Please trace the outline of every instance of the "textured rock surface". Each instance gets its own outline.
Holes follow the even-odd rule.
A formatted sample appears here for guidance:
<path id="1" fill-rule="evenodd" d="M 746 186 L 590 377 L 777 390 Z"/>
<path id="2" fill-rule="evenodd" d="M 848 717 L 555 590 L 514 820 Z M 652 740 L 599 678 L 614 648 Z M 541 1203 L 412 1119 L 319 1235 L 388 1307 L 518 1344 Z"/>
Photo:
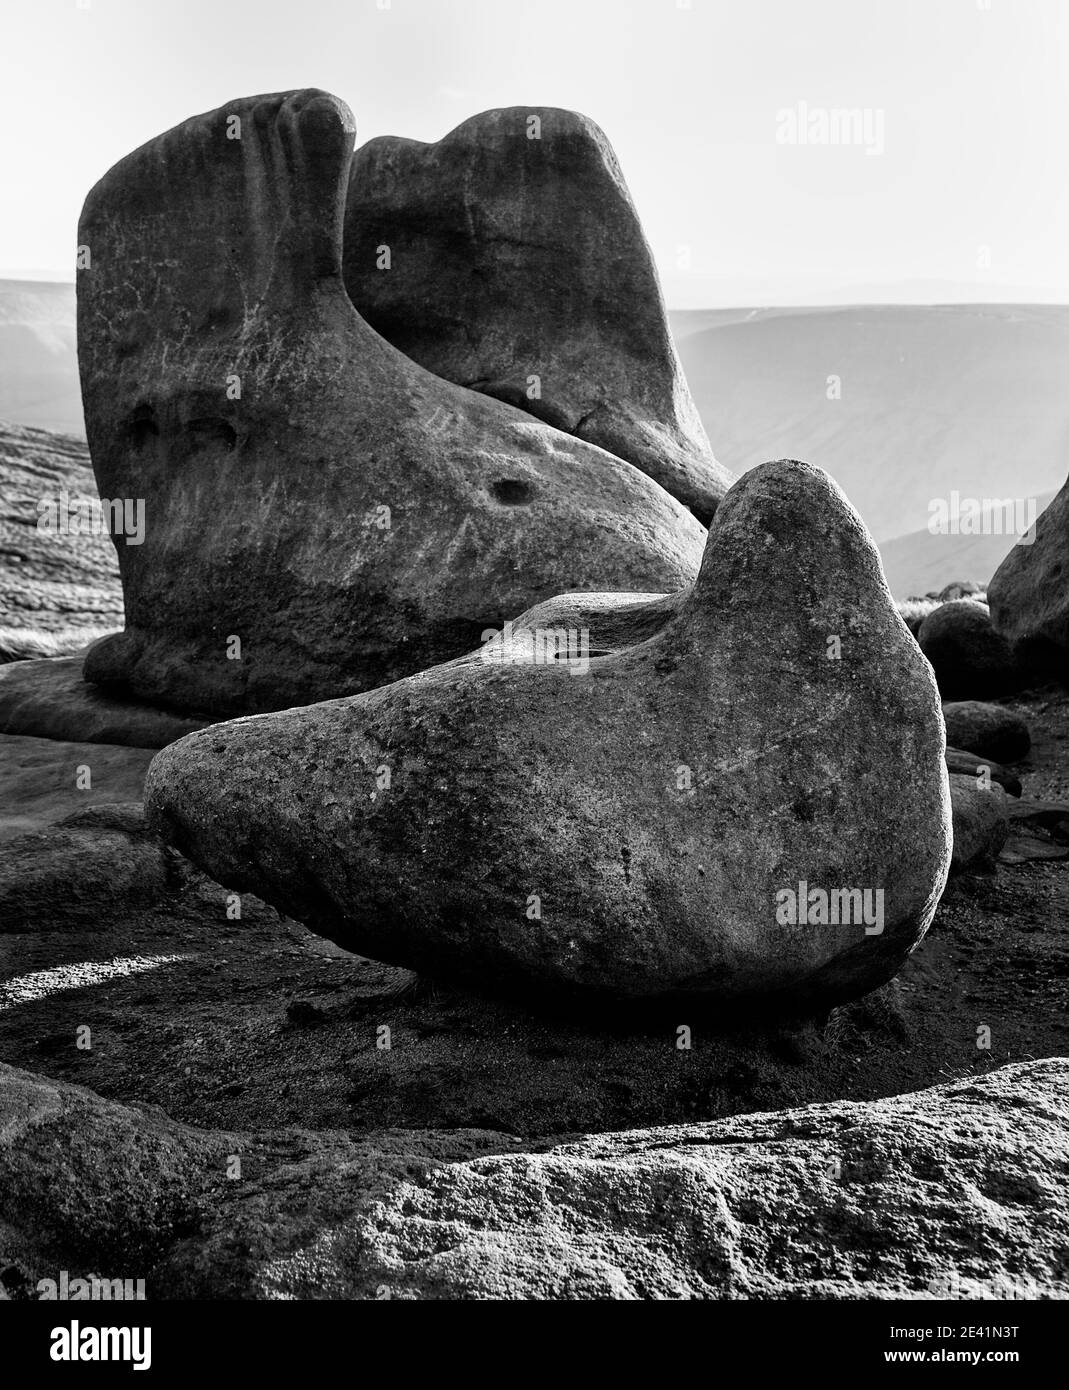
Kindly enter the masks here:
<path id="1" fill-rule="evenodd" d="M 867 1104 L 835 1103 L 693 1125 L 605 1134 L 551 1149 L 484 1132 L 248 1133 L 191 1130 L 154 1111 L 115 1105 L 81 1089 L 0 1066 L 0 1248 L 8 1292 L 28 1294 L 59 1267 L 76 1276 L 99 1271 L 102 1253 L 123 1269 L 145 1270 L 147 1297 L 392 1298 L 793 1298 L 1066 1297 L 1064 1255 L 1069 1229 L 1064 1183 L 1069 1063 L 1054 1059 L 1001 1068 L 987 1075 Z M 234 1155 L 241 1160 L 241 1178 L 227 1179 Z"/>
<path id="2" fill-rule="evenodd" d="M 91 251 L 91 267 L 79 274 L 79 345 L 89 442 L 102 495 L 146 500 L 145 543 L 117 546 L 126 602 L 126 632 L 94 647 L 85 666 L 89 680 L 124 686 L 137 697 L 201 714 L 278 708 L 371 687 L 471 649 L 484 629 L 565 588 L 677 589 L 695 577 L 704 533 L 688 511 L 632 466 L 496 401 L 433 377 L 382 340 L 355 312 L 341 282 L 341 234 L 354 124 L 346 106 L 322 92 L 245 98 L 179 125 L 119 162 L 88 195 L 78 238 Z"/>
<path id="3" fill-rule="evenodd" d="M 782 994 L 792 1003 L 857 995 L 887 980 L 925 932 L 946 878 L 950 823 L 941 716 L 930 669 L 892 606 L 868 534 L 830 478 L 805 464 L 782 462 L 757 468 L 736 484 L 715 517 L 700 579 L 652 639 L 580 666 L 553 659 L 516 664 L 470 657 L 361 697 L 228 724 L 194 734 L 156 755 L 147 788 L 150 817 L 167 838 L 221 883 L 249 889 L 342 945 L 380 959 L 478 982 L 631 997 L 699 995 L 721 1000 Z M 844 888 L 883 894 L 882 931 L 869 933 L 861 923 L 790 925 L 777 914 L 801 883 L 829 894 Z"/>
<path id="4" fill-rule="evenodd" d="M 988 587 L 988 599 L 995 629 L 1012 644 L 1022 668 L 1038 676 L 1054 675 L 1069 684 L 1069 480 L 1035 521 L 1035 539 L 1031 545 L 1017 544 L 1009 551 Z"/>
<path id="5" fill-rule="evenodd" d="M 981 699 L 1008 694 L 1020 685 L 1021 677 L 1008 642 L 993 628 L 989 611 L 985 605 L 969 598 L 959 598 L 942 604 L 923 620 L 917 634 L 918 643 L 933 667 L 941 693 L 945 699 Z"/>
<path id="6" fill-rule="evenodd" d="M 0 873 L 0 933 L 54 930 L 61 922 L 84 924 L 86 913 L 107 911 L 114 916 L 126 906 L 155 901 L 181 874 L 181 860 L 146 830 L 140 802 L 89 807 L 43 829 L 8 840 Z M 62 907 L 56 900 L 62 894 Z"/>
<path id="7" fill-rule="evenodd" d="M 655 266 L 613 150 L 602 131 L 590 119 L 565 109 L 516 107 L 485 112 L 466 121 L 435 144 L 384 136 L 365 143 L 353 156 L 345 236 L 345 283 L 356 307 L 385 338 L 436 375 L 509 402 L 638 466 L 707 522 L 732 479 L 716 461 L 688 391 L 670 333 Z M 382 269 L 384 247 L 389 247 L 390 268 Z"/>
<path id="8" fill-rule="evenodd" d="M 1009 834 L 1009 826 L 1006 794 L 997 783 L 981 788 L 975 777 L 951 773 L 949 778 L 953 815 L 953 849 L 951 873 L 992 867 Z"/>
<path id="9" fill-rule="evenodd" d="M 45 738 L 0 734 L 0 842 L 30 832 L 92 807 L 141 800 L 146 773 L 153 755 L 151 749 L 99 743 L 77 743 Z"/>
<path id="10" fill-rule="evenodd" d="M 1021 716 L 1005 706 L 976 701 L 947 702 L 943 706 L 947 742 L 950 746 L 1001 762 L 1017 762 L 1027 755 L 1032 741 L 1028 726 Z"/>
<path id="11" fill-rule="evenodd" d="M 120 744 L 157 749 L 203 726 L 204 722 L 138 701 L 111 696 L 83 678 L 84 657 L 60 657 L 37 660 L 23 660 L 0 666 L 0 733 L 22 735 L 75 742 Z"/>
<path id="12" fill-rule="evenodd" d="M 0 660 L 6 660 L 5 651 L 18 639 L 33 634 L 61 642 L 66 651 L 76 650 L 95 637 L 122 625 L 123 605 L 114 549 L 107 534 L 81 531 L 79 501 L 96 497 L 97 491 L 85 441 L 44 430 L 0 423 Z M 73 506 L 79 518 L 79 530 L 39 530 L 37 522 L 51 515 L 59 521 L 62 496 L 71 504 L 63 515 L 69 522 Z M 40 504 L 56 504 L 55 513 L 43 511 Z"/>

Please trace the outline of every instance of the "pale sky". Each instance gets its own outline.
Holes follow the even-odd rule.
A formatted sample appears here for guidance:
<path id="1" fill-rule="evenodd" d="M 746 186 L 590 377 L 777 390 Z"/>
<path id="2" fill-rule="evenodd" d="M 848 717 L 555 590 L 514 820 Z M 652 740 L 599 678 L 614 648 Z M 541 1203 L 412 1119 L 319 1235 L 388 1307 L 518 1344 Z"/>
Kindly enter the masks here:
<path id="1" fill-rule="evenodd" d="M 315 86 L 340 95 L 356 113 L 359 142 L 385 132 L 432 141 L 475 112 L 509 104 L 578 108 L 602 125 L 617 152 L 661 270 L 671 308 L 746 304 L 1021 299 L 1069 302 L 1069 0 L 639 0 L 110 0 L 1 0 L 0 117 L 5 135 L 0 181 L 0 275 L 73 276 L 75 230 L 82 199 L 95 180 L 128 151 L 185 118 L 243 95 Z M 798 112 L 802 102 L 807 123 L 833 107 L 866 110 L 879 144 L 782 144 L 785 111 Z"/>

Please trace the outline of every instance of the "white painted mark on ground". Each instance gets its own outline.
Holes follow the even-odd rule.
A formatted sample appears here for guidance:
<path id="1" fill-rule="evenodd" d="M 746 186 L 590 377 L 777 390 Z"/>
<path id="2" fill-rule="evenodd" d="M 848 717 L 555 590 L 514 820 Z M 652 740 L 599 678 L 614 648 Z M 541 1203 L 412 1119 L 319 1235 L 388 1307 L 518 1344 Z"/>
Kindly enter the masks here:
<path id="1" fill-rule="evenodd" d="M 79 962 L 27 974 L 0 984 L 0 1011 L 19 1004 L 37 1001 L 59 992 L 101 984 L 113 978 L 137 974 L 179 961 L 192 959 L 194 955 L 188 953 L 172 955 L 119 957 L 107 962 Z"/>

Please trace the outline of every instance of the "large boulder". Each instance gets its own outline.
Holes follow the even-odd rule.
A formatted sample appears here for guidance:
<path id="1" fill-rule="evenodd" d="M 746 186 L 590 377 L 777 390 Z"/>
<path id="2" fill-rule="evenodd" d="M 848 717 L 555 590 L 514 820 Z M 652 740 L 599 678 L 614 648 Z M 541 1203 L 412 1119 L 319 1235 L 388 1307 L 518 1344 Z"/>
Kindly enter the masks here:
<path id="1" fill-rule="evenodd" d="M 707 523 L 732 479 L 716 460 L 688 390 L 670 332 L 655 265 L 614 152 L 602 131 L 587 117 L 565 109 L 516 107 L 474 115 L 435 144 L 388 136 L 373 139 L 356 151 L 351 171 L 344 258 L 346 286 L 359 312 L 390 342 L 435 374 L 511 403 L 638 466 Z"/>
<path id="2" fill-rule="evenodd" d="M 191 1129 L 155 1109 L 117 1105 L 83 1089 L 0 1065 L 0 1277 L 10 1297 L 36 1297 L 40 1280 L 135 1271 L 144 1275 L 146 1298 L 403 1299 L 1024 1299 L 1065 1297 L 1064 1254 L 1069 1235 L 1063 1159 L 1069 1136 L 1069 1062 L 1053 1059 L 1002 1067 L 985 1075 L 868 1103 L 838 1102 L 693 1124 L 603 1134 L 552 1147 L 483 1131 L 249 1132 Z"/>
<path id="3" fill-rule="evenodd" d="M 1012 644 L 1021 667 L 1037 678 L 1054 676 L 1069 684 L 1069 480 L 1035 521 L 1034 530 L 1008 552 L 988 587 L 988 600 L 995 629 Z"/>
<path id="4" fill-rule="evenodd" d="M 676 609 L 651 638 L 584 660 L 582 633 L 558 631 L 527 643 L 528 658 L 514 660 L 504 644 L 363 696 L 222 725 L 192 735 L 157 754 L 146 789 L 150 821 L 217 881 L 254 892 L 350 950 L 488 987 L 519 986 L 558 996 L 594 992 L 618 998 L 698 996 L 720 1003 L 763 996 L 790 1008 L 862 994 L 890 978 L 924 934 L 944 885 L 950 854 L 950 816 L 942 721 L 932 672 L 893 608 L 869 534 L 831 479 L 804 463 L 761 465 L 735 485 L 715 516 L 700 577 L 685 595 L 651 602 Z"/>
<path id="5" fill-rule="evenodd" d="M 950 746 L 1002 763 L 1015 763 L 1026 757 L 1031 745 L 1031 736 L 1026 722 L 1021 716 L 1005 706 L 971 700 L 944 703 L 943 708 L 947 742 Z"/>
<path id="6" fill-rule="evenodd" d="M 939 687 L 944 699 L 983 699 L 1008 694 L 1020 685 L 1020 676 L 1009 644 L 993 627 L 989 611 L 985 605 L 971 598 L 959 598 L 942 604 L 924 618 L 917 633 L 918 643 L 934 669 Z"/>
<path id="7" fill-rule="evenodd" d="M 944 895 L 929 933 L 892 982 L 813 1019 L 790 1019 L 752 1009 L 726 1028 L 723 1009 L 672 1005 L 661 1010 L 554 1009 L 493 997 L 351 954 L 247 894 L 226 890 L 144 835 L 130 807 L 101 808 L 2 847 L 0 883 L 0 1057 L 14 1065 L 86 1086 L 115 1100 L 153 1104 L 187 1124 L 225 1129 L 483 1128 L 529 1138 L 703 1121 L 737 1113 L 843 1099 L 868 1100 L 973 1073 L 979 1060 L 1000 1063 L 1058 1054 L 1062 1046 L 1063 931 L 1052 905 L 1050 874 L 1003 874 L 1001 885 L 967 884 Z M 1069 844 L 1066 806 L 1032 806 L 1020 829 Z M 1006 962 L 1020 961 L 1031 1007 L 1020 1009 L 1020 979 L 1007 985 Z M 993 1028 L 993 1052 L 977 1053 L 977 1020 Z M 1014 841 L 1034 859 L 1038 842 L 1016 833 Z M 79 1028 L 92 1026 L 92 1049 L 79 1047 Z"/>
<path id="8" fill-rule="evenodd" d="M 279 708 L 372 687 L 471 649 L 482 631 L 565 587 L 678 589 L 696 574 L 705 532 L 690 513 L 635 467 L 508 406 L 434 377 L 389 345 L 354 310 L 342 283 L 341 241 L 354 120 L 343 102 L 315 90 L 236 100 L 157 137 L 111 169 L 88 195 L 78 232 L 86 262 L 78 281 L 79 347 L 88 436 L 101 495 L 145 506 L 142 544 L 115 535 L 126 605 L 126 631 L 95 645 L 86 659 L 86 678 L 177 709 L 207 715 Z"/>
<path id="9" fill-rule="evenodd" d="M 85 1085 L 109 1097 L 152 1103 L 183 1122 L 215 1128 L 486 1128 L 528 1137 L 669 1124 L 811 1101 L 884 1095 L 892 1072 L 898 1089 L 918 1089 L 973 1061 L 948 1047 L 948 1034 L 972 1040 L 972 1021 L 983 993 L 983 953 L 972 977 L 962 975 L 957 954 L 938 949 L 955 930 L 937 931 L 936 960 L 923 945 L 891 984 L 816 1019 L 744 1018 L 730 1027 L 692 1007 L 619 1018 L 585 1006 L 567 1015 L 457 988 L 349 953 L 252 897 L 227 892 L 145 831 L 136 806 L 99 807 L 4 844 L 0 860 L 0 1056 L 9 1063 Z M 1043 1053 L 1048 1035 L 1026 1027 L 1000 1038 L 999 1060 Z M 1057 977 L 1047 976 L 1030 1017 L 1056 1038 Z M 971 1003 L 941 1011 L 938 1031 L 930 1027 L 930 1000 L 949 991 Z M 1031 905 L 1025 897 L 1015 926 L 1030 946 Z M 91 1022 L 92 1048 L 79 1047 L 79 1027 Z M 970 917 L 966 937 L 976 938 L 976 917 Z M 1002 932 L 1000 950 L 1014 946 Z"/>

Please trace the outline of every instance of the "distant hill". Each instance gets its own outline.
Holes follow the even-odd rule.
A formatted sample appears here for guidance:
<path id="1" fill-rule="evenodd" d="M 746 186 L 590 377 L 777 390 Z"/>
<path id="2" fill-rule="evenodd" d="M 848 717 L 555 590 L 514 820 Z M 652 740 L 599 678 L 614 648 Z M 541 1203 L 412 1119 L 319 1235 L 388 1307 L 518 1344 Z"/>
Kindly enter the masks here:
<path id="1" fill-rule="evenodd" d="M 1061 487 L 1069 467 L 1069 306 L 956 305 L 944 307 L 892 307 L 686 311 L 670 316 L 690 387 L 718 457 L 737 473 L 776 456 L 799 457 L 824 468 L 838 481 L 880 542 L 926 528 L 929 502 L 957 490 L 964 497 L 1041 496 Z M 828 399 L 828 377 L 840 377 L 841 399 Z M 973 541 L 971 536 L 935 540 Z"/>
<path id="2" fill-rule="evenodd" d="M 77 364 L 74 284 L 66 282 L 0 280 L 0 418 L 85 437 Z"/>
<path id="3" fill-rule="evenodd" d="M 934 535 L 924 529 L 879 544 L 887 583 L 895 596 L 901 598 L 939 591 L 955 579 L 971 579 L 986 587 L 1001 562 L 1015 542 L 1015 537 L 1003 535 Z M 1049 505 L 1056 493 L 1048 492 L 1035 497 L 1037 516 Z"/>

